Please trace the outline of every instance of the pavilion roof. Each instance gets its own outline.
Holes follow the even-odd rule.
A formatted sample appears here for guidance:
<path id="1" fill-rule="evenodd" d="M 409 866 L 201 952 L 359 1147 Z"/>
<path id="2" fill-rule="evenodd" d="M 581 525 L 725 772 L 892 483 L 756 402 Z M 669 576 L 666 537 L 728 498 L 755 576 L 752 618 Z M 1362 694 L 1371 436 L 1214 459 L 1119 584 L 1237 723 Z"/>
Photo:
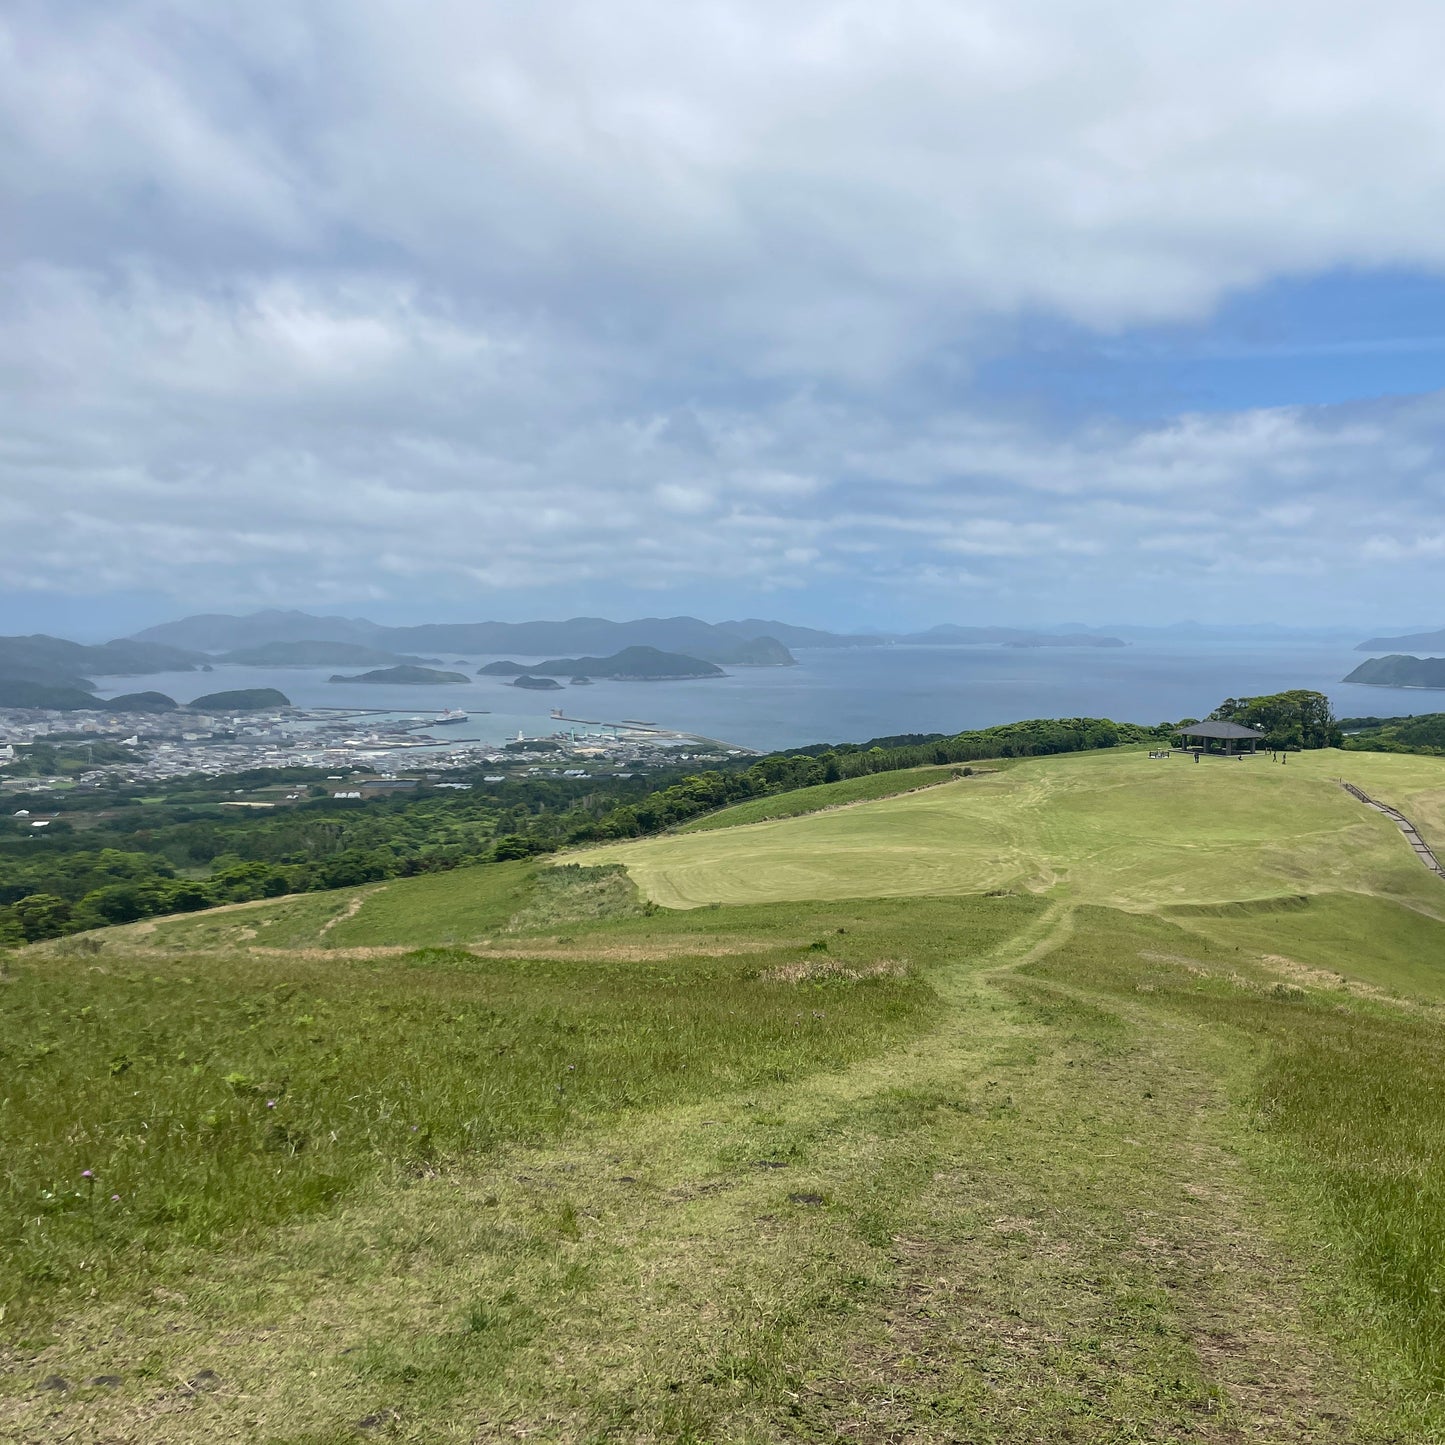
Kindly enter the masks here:
<path id="1" fill-rule="evenodd" d="M 1182 736 L 1191 736 L 1212 739 L 1262 739 L 1266 736 L 1263 732 L 1233 722 L 1212 720 L 1205 721 L 1177 729 Z"/>

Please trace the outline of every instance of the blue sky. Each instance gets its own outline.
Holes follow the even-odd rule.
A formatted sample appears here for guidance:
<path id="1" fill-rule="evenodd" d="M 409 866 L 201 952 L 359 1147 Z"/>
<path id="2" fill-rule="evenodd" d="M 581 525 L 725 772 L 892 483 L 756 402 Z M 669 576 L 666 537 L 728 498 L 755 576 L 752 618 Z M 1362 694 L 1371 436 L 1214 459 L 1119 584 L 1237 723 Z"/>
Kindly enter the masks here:
<path id="1" fill-rule="evenodd" d="M 1156 422 L 1182 411 L 1230 411 L 1261 407 L 1326 406 L 1437 391 L 1445 386 L 1445 277 L 1384 269 L 1377 271 L 1342 271 L 1269 283 L 1224 298 L 1214 313 L 1196 324 L 1141 328 L 1117 335 L 1101 335 L 1040 319 L 1019 329 L 980 369 L 978 391 L 1006 403 L 1020 397 L 1077 418 L 1101 409 Z"/>
<path id="2" fill-rule="evenodd" d="M 185 611 L 295 606 L 396 620 L 620 614 L 766 615 L 841 627 L 1219 617 L 1374 629 L 1445 622 L 1445 95 L 1437 83 L 1445 14 L 1423 0 L 1162 6 L 1139 0 L 900 0 L 900 4 L 553 0 L 554 4 L 304 0 L 283 9 L 170 0 L 15 0 L 0 28 L 0 631 L 120 632 Z"/>

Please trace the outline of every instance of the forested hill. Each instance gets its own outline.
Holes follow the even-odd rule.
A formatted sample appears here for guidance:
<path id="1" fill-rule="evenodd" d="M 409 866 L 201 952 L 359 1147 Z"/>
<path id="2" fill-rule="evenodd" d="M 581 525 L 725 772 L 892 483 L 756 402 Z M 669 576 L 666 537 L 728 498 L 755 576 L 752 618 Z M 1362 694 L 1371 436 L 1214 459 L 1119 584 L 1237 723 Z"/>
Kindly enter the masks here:
<path id="1" fill-rule="evenodd" d="M 1445 755 L 1445 712 L 1387 718 L 1369 717 L 1342 719 L 1340 725 L 1345 734 L 1343 745 L 1348 750 L 1421 753 Z"/>
<path id="2" fill-rule="evenodd" d="M 207 661 L 204 655 L 164 644 L 133 639 L 121 639 L 98 645 L 86 645 L 43 634 L 0 637 L 0 681 L 32 683 L 47 687 L 94 690 L 93 676 L 131 676 L 164 671 L 191 671 Z"/>
<path id="3" fill-rule="evenodd" d="M 1346 682 L 1387 687 L 1445 689 L 1445 658 L 1419 657 L 1394 654 L 1389 656 L 1372 658 L 1356 667 L 1344 680 Z"/>

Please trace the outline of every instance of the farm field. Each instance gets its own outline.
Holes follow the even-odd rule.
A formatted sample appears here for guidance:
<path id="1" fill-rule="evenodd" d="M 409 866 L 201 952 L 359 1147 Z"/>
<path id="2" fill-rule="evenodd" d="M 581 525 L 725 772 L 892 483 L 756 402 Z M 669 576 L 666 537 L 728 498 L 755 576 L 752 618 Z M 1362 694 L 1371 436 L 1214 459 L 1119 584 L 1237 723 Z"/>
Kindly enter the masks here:
<path id="1" fill-rule="evenodd" d="M 1341 774 L 1422 822 L 1445 798 L 1445 760 L 1338 752 L 1200 765 L 1125 750 L 1036 760 L 894 796 L 784 795 L 786 816 L 758 821 L 755 804 L 712 816 L 708 828 L 636 843 L 247 905 L 43 944 L 4 957 L 1 987 L 0 1439 L 113 1442 L 574 1441 L 674 1442 L 1406 1442 L 1445 1440 L 1445 1028 L 1445 884 L 1422 869 L 1393 825 L 1339 788 Z"/>

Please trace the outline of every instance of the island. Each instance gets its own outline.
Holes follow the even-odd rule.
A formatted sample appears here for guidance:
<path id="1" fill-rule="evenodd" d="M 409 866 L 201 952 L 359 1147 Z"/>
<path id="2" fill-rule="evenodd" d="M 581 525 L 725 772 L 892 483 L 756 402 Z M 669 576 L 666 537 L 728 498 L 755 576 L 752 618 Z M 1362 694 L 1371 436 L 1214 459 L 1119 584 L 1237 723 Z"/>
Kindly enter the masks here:
<path id="1" fill-rule="evenodd" d="M 1435 658 L 1392 654 L 1384 657 L 1372 658 L 1362 663 L 1341 681 L 1348 683 L 1399 688 L 1445 689 L 1445 657 Z"/>
<path id="2" fill-rule="evenodd" d="M 736 646 L 718 651 L 712 660 L 730 665 L 749 666 L 797 666 L 797 660 L 786 646 L 771 636 L 762 636 L 740 641 Z"/>
<path id="3" fill-rule="evenodd" d="M 423 667 L 410 664 L 402 664 L 394 667 L 377 669 L 366 673 L 353 675 L 332 675 L 328 681 L 332 683 L 400 684 L 426 686 L 450 684 L 470 684 L 471 680 L 466 674 Z"/>
<path id="4" fill-rule="evenodd" d="M 605 678 L 630 681 L 676 680 L 721 677 L 727 675 L 717 665 L 692 656 L 662 651 L 648 646 L 631 646 L 608 657 L 590 657 L 554 659 L 525 666 L 512 661 L 500 660 L 479 668 L 479 676 L 516 677 L 525 674 L 534 676 Z"/>
<path id="5" fill-rule="evenodd" d="M 1399 654 L 1405 649 L 1422 652 L 1445 651 L 1445 628 L 1433 631 L 1392 637 L 1377 637 L 1358 644 L 1355 650 L 1365 652 Z"/>
<path id="6" fill-rule="evenodd" d="M 563 684 L 550 677 L 542 677 L 523 674 L 514 678 L 510 685 L 520 688 L 532 690 L 561 690 Z"/>
<path id="7" fill-rule="evenodd" d="M 1042 635 L 1006 640 L 1002 645 L 1015 648 L 1121 648 L 1128 645 L 1124 640 L 1113 636 L 1097 636 L 1089 634 L 1064 634 L 1060 635 Z"/>
<path id="8" fill-rule="evenodd" d="M 104 705 L 107 709 L 120 713 L 163 713 L 177 710 L 179 704 L 168 695 L 155 691 L 145 691 L 137 693 L 123 694 L 107 700 Z"/>
<path id="9" fill-rule="evenodd" d="M 231 713 L 291 707 L 290 701 L 281 691 L 270 688 L 257 688 L 217 692 L 194 699 L 188 706 L 190 711 Z"/>
<path id="10" fill-rule="evenodd" d="M 334 665 L 376 666 L 396 664 L 435 664 L 439 659 L 406 656 L 362 644 L 340 641 L 316 640 L 283 641 L 279 640 L 230 651 L 217 658 L 218 662 L 231 665 L 286 667 L 308 667 Z"/>

